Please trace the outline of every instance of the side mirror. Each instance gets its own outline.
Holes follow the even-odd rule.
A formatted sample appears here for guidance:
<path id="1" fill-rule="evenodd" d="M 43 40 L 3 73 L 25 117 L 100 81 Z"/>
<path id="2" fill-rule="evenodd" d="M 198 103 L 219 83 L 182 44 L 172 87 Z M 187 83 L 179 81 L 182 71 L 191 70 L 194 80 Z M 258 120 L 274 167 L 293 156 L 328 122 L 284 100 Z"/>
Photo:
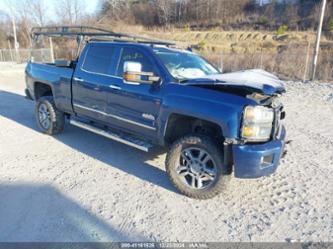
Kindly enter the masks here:
<path id="1" fill-rule="evenodd" d="M 152 84 L 157 82 L 161 79 L 159 78 L 161 77 L 155 76 L 153 72 L 142 72 L 142 64 L 138 62 L 127 61 L 124 63 L 124 67 L 123 72 L 124 70 L 123 78 L 125 82 L 129 82 L 142 83 Z"/>

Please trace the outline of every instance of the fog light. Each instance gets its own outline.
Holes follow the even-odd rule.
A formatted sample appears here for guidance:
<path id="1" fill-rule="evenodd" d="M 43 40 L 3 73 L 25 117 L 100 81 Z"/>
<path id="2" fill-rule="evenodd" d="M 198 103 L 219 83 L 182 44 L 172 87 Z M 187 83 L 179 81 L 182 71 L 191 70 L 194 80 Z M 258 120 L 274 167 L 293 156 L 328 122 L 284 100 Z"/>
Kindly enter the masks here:
<path id="1" fill-rule="evenodd" d="M 272 165 L 273 164 L 274 156 L 272 153 L 271 155 L 267 155 L 262 157 L 261 160 L 261 167 L 268 167 Z"/>

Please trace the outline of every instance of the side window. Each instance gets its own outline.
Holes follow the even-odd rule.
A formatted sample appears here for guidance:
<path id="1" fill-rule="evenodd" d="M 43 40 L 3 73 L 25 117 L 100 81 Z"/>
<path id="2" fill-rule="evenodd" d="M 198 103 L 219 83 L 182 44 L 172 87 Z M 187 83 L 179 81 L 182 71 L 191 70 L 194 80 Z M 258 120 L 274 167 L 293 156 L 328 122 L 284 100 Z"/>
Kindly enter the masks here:
<path id="1" fill-rule="evenodd" d="M 88 49 L 82 68 L 90 72 L 105 74 L 108 74 L 109 69 L 114 51 L 114 47 L 107 45 L 98 45 L 92 44 Z"/>
<path id="2" fill-rule="evenodd" d="M 139 50 L 135 48 L 123 48 L 122 51 L 119 62 L 117 72 L 117 76 L 118 76 L 122 77 L 124 72 L 123 71 L 125 62 L 128 61 L 138 62 L 142 64 L 142 71 L 145 72 L 152 72 L 156 75 L 157 75 L 157 71 L 155 67 L 146 55 L 145 55 Z"/>

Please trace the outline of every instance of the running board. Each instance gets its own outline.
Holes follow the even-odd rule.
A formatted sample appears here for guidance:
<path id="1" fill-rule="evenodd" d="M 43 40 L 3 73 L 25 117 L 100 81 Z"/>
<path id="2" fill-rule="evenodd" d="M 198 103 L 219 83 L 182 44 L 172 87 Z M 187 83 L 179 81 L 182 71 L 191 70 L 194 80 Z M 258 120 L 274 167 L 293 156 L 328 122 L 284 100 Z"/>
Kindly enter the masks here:
<path id="1" fill-rule="evenodd" d="M 138 139 L 131 137 L 128 135 L 118 132 L 112 132 L 108 130 L 104 130 L 100 128 L 98 128 L 86 123 L 71 119 L 70 120 L 70 124 L 92 132 L 97 134 L 122 143 L 133 147 L 143 151 L 148 152 L 152 145 L 148 143 Z"/>

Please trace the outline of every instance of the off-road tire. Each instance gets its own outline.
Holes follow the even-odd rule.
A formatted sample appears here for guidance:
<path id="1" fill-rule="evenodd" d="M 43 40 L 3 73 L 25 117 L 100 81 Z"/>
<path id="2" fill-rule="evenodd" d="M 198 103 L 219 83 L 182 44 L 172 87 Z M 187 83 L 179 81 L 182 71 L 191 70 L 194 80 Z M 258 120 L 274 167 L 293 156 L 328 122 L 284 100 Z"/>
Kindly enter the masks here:
<path id="1" fill-rule="evenodd" d="M 170 148 L 167 154 L 166 161 L 166 170 L 169 177 L 173 185 L 183 194 L 189 197 L 197 199 L 209 199 L 214 197 L 219 194 L 225 189 L 230 177 L 229 175 L 226 175 L 227 169 L 224 168 L 223 161 L 223 152 L 220 146 L 211 138 L 207 136 L 199 134 L 191 134 L 183 137 L 174 142 Z M 176 166 L 180 156 L 182 150 L 191 147 L 196 147 L 201 148 L 207 151 L 216 163 L 217 168 L 217 172 L 216 177 L 212 185 L 204 189 L 193 189 L 186 185 L 179 177 L 176 171 Z"/>
<path id="2" fill-rule="evenodd" d="M 65 116 L 63 112 L 59 111 L 56 107 L 54 102 L 53 97 L 49 96 L 39 98 L 36 102 L 35 109 L 35 113 L 37 124 L 41 131 L 46 134 L 53 135 L 57 134 L 63 131 L 65 122 Z M 45 104 L 46 105 L 49 112 L 50 113 L 51 123 L 50 128 L 46 129 L 41 125 L 39 117 L 39 108 L 41 104 Z"/>

